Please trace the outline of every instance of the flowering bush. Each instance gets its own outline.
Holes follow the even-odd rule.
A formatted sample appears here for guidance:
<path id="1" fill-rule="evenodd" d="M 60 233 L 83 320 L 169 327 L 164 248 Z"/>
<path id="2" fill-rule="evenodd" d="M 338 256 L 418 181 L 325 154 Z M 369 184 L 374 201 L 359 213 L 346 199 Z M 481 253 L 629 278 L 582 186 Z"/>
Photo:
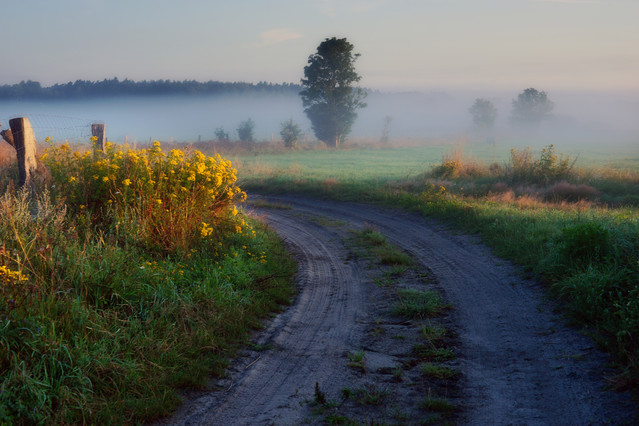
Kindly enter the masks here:
<path id="1" fill-rule="evenodd" d="M 167 153 L 162 151 L 160 143 L 156 141 L 150 149 L 135 150 L 107 142 L 105 154 L 95 151 L 81 152 L 71 149 L 68 144 L 49 147 L 41 159 L 50 171 L 52 182 L 51 189 L 52 193 L 64 198 L 71 211 L 85 214 L 91 223 L 105 230 L 109 229 L 136 243 L 170 252 L 187 249 L 200 239 L 220 237 L 223 233 L 241 228 L 235 203 L 245 201 L 246 195 L 236 184 L 236 171 L 229 162 L 218 155 L 214 157 L 206 156 L 197 150 L 189 154 L 181 150 L 174 149 Z"/>

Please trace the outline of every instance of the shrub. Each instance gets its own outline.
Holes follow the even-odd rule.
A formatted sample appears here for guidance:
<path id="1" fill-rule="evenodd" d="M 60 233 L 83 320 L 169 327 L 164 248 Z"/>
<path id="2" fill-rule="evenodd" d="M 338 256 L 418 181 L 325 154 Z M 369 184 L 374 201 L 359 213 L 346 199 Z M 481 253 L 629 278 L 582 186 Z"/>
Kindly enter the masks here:
<path id="1" fill-rule="evenodd" d="M 529 148 L 523 150 L 511 149 L 511 161 L 507 171 L 510 177 L 513 182 L 526 183 L 546 184 L 560 180 L 568 179 L 572 174 L 572 165 L 569 157 L 563 155 L 559 156 L 555 153 L 554 145 L 550 144 L 542 149 L 539 159 L 535 160 Z"/>
<path id="2" fill-rule="evenodd" d="M 442 163 L 434 168 L 432 172 L 433 176 L 440 177 L 449 178 L 453 178 L 458 177 L 459 173 L 462 169 L 462 162 L 455 160 L 445 159 Z"/>
<path id="3" fill-rule="evenodd" d="M 197 150 L 188 155 L 181 150 L 173 149 L 167 154 L 162 151 L 160 143 L 156 141 L 151 149 L 133 150 L 107 143 L 106 153 L 102 155 L 86 152 L 73 151 L 68 144 L 48 147 L 42 159 L 50 170 L 52 182 L 51 189 L 53 194 L 65 200 L 70 210 L 74 213 L 86 216 L 88 221 L 104 230 L 111 230 L 137 244 L 141 244 L 147 248 L 171 252 L 178 250 L 187 250 L 202 237 L 218 237 L 228 229 L 238 226 L 234 221 L 237 210 L 233 203 L 243 201 L 246 195 L 236 184 L 236 171 L 229 162 L 218 155 L 209 158 Z"/>
<path id="4" fill-rule="evenodd" d="M 281 124 L 281 129 L 280 134 L 287 148 L 294 148 L 302 134 L 301 128 L 295 123 L 294 123 L 293 119 L 289 119 L 289 120 Z"/>
<path id="5" fill-rule="evenodd" d="M 576 185 L 563 181 L 553 185 L 546 190 L 544 196 L 544 201 L 558 202 L 562 201 L 575 202 L 585 200 L 594 200 L 598 197 L 599 193 L 595 188 L 585 184 Z"/>

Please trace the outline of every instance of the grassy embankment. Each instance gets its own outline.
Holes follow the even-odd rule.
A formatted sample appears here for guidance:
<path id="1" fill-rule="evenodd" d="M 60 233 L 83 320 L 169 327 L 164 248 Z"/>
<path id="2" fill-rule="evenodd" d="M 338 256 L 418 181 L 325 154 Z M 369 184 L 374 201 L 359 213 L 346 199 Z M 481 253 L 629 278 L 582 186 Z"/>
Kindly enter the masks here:
<path id="1" fill-rule="evenodd" d="M 275 236 L 236 209 L 246 196 L 236 184 L 236 171 L 223 158 L 174 150 L 165 154 L 158 143 L 146 150 L 128 150 L 110 145 L 105 156 L 72 149 L 67 145 L 49 148 L 38 170 L 48 170 L 35 179 L 33 191 L 17 191 L 12 187 L 18 173 L 14 163 L 0 166 L 0 332 L 0 423 L 35 423 L 56 424 L 79 423 L 133 423 L 168 414 L 179 404 L 176 387 L 205 387 L 210 374 L 222 374 L 227 360 L 259 324 L 259 319 L 290 300 L 293 263 Z"/>
<path id="2" fill-rule="evenodd" d="M 621 369 L 616 385 L 637 387 L 639 380 L 639 176 L 638 170 L 624 170 L 607 167 L 580 168 L 572 159 L 556 154 L 552 145 L 537 153 L 525 149 L 513 150 L 506 161 L 489 165 L 456 154 L 442 155 L 442 149 L 413 148 L 370 150 L 306 151 L 258 157 L 238 157 L 237 162 L 242 174 L 242 185 L 253 190 L 272 192 L 291 192 L 344 200 L 384 203 L 391 206 L 399 206 L 441 219 L 464 231 L 476 233 L 502 257 L 514 260 L 531 273 L 547 282 L 553 294 L 563 300 L 571 317 L 586 328 L 604 348 L 612 353 Z M 629 157 L 624 163 L 636 167 L 637 160 Z M 417 172 L 420 164 L 430 165 Z"/>

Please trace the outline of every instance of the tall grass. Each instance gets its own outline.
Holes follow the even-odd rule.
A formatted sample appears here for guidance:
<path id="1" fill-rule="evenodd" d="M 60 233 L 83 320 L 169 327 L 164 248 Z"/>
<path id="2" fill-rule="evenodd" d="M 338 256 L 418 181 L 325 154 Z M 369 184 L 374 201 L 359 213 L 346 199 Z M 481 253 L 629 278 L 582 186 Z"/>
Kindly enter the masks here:
<path id="1" fill-rule="evenodd" d="M 129 423 L 147 421 L 170 413 L 180 402 L 175 390 L 182 386 L 205 387 L 210 374 L 222 374 L 227 359 L 246 339 L 250 330 L 259 327 L 259 318 L 290 300 L 293 263 L 273 234 L 244 215 L 237 205 L 245 195 L 235 184 L 235 171 L 226 160 L 197 153 L 171 152 L 165 155 L 158 144 L 147 150 L 131 150 L 110 146 L 105 156 L 77 151 L 65 145 L 51 148 L 44 160 L 51 175 L 39 177 L 37 192 L 7 190 L 0 198 L 0 378 L 0 423 Z"/>

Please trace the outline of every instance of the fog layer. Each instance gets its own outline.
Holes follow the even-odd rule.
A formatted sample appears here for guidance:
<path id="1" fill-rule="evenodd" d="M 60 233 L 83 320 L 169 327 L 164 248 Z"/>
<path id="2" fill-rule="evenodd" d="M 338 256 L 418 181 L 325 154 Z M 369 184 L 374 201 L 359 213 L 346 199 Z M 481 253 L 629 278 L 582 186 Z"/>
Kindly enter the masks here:
<path id="1" fill-rule="evenodd" d="M 360 111 L 350 138 L 379 140 L 386 124 L 391 143 L 399 143 L 403 140 L 430 140 L 438 138 L 497 139 L 522 140 L 529 144 L 533 142 L 560 141 L 582 143 L 596 143 L 623 144 L 639 142 L 639 93 L 589 93 L 581 92 L 547 93 L 555 105 L 553 116 L 536 129 L 519 129 L 508 123 L 512 101 L 518 93 L 439 92 L 423 93 L 381 93 L 373 92 L 366 99 L 368 106 Z M 304 114 L 300 99 L 296 96 L 245 96 L 230 97 L 130 97 L 85 101 L 13 101 L 0 103 L 0 120 L 4 128 L 8 127 L 8 118 L 25 115 L 30 118 L 39 139 L 49 136 L 59 139 L 77 140 L 90 137 L 90 122 L 105 122 L 109 140 L 120 141 L 176 140 L 185 142 L 214 139 L 216 129 L 222 128 L 234 139 L 237 135 L 236 130 L 241 122 L 250 118 L 255 122 L 254 136 L 259 140 L 279 139 L 280 124 L 291 118 L 300 125 L 309 139 L 313 137 L 310 123 Z M 478 97 L 489 99 L 496 107 L 499 115 L 492 132 L 479 134 L 474 127 L 468 109 Z"/>

